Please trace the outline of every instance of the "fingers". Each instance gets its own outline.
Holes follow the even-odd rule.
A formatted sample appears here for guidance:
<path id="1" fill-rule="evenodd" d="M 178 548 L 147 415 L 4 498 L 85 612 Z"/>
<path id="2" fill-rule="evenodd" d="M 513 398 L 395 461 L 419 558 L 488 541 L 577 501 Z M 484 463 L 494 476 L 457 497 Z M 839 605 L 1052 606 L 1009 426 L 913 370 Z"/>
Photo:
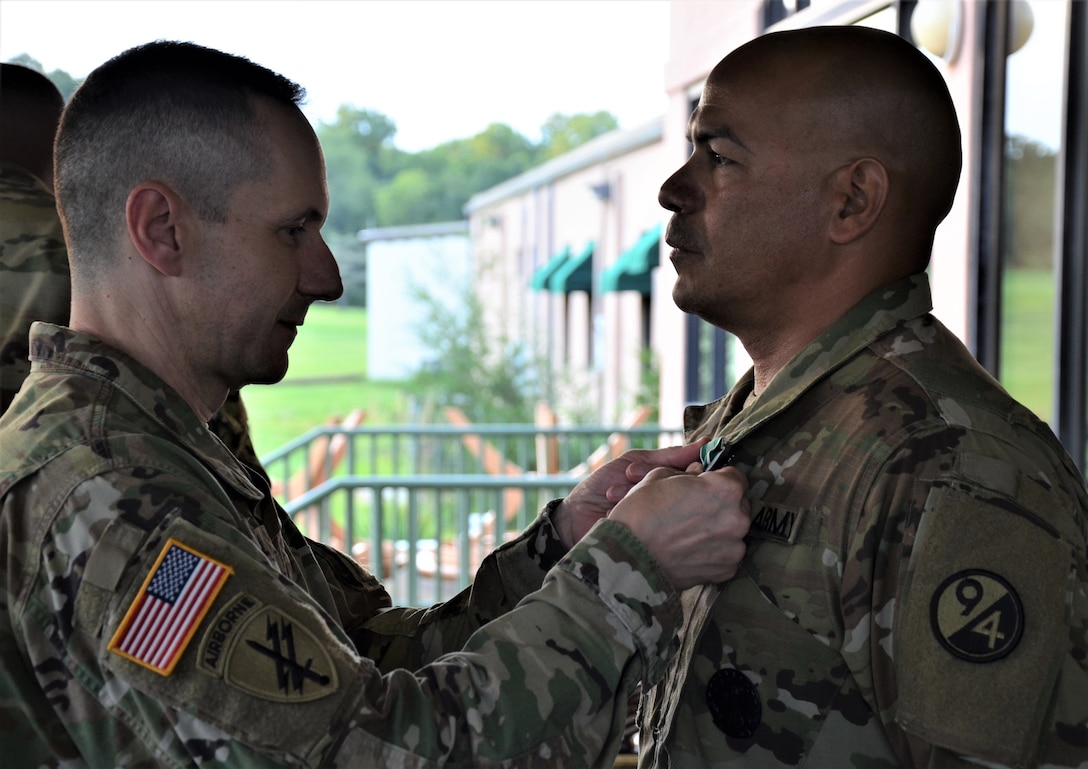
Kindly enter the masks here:
<path id="1" fill-rule="evenodd" d="M 653 450 L 632 450 L 625 453 L 622 458 L 629 460 L 626 470 L 626 477 L 633 483 L 637 483 L 653 469 L 659 467 L 670 467 L 685 470 L 694 464 L 699 463 L 701 469 L 699 450 L 710 438 L 703 437 L 689 444 L 679 445 Z"/>
<path id="2" fill-rule="evenodd" d="M 628 526 L 644 543 L 677 589 L 725 581 L 736 574 L 745 552 L 744 538 L 750 525 L 750 507 L 745 495 L 747 484 L 744 474 L 733 467 L 697 475 L 668 468 L 659 468 L 650 472 L 615 508 L 610 516 Z"/>
<path id="3" fill-rule="evenodd" d="M 682 472 L 670 467 L 660 467 L 644 466 L 645 472 L 639 474 L 639 478 L 636 480 L 629 478 L 624 482 L 609 487 L 606 492 L 606 496 L 612 504 L 617 503 L 635 488 L 645 482 L 670 476 Z"/>
<path id="4" fill-rule="evenodd" d="M 638 485 L 648 478 L 658 479 L 681 473 L 698 473 L 703 469 L 699 461 L 699 450 L 708 440 L 703 438 L 689 444 L 651 450 L 641 449 L 628 451 L 599 468 L 575 487 L 555 512 L 554 519 L 562 541 L 569 547 L 582 536 L 595 521 L 606 515 Z"/>

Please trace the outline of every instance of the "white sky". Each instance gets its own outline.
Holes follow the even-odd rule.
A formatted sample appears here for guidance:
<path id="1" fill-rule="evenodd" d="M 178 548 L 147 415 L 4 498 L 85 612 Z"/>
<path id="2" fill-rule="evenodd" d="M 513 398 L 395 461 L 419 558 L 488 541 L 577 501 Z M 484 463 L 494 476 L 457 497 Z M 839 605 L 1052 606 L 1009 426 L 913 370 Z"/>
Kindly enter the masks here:
<path id="1" fill-rule="evenodd" d="M 302 84 L 308 91 L 307 115 L 314 121 L 332 121 L 341 103 L 381 111 L 397 124 L 396 146 L 412 152 L 478 133 L 492 122 L 503 122 L 535 141 L 541 125 L 552 113 L 611 111 L 629 129 L 665 113 L 664 68 L 668 52 L 669 0 L 0 0 L 0 62 L 25 52 L 39 60 L 47 71 L 60 68 L 79 78 L 124 49 L 159 38 L 188 40 L 248 57 Z M 1061 115 L 1061 45 L 1066 4 L 1057 0 L 1032 0 L 1034 31 L 1026 47 L 1009 58 L 1009 129 L 1058 147 Z"/>
<path id="2" fill-rule="evenodd" d="M 295 80 L 307 89 L 309 119 L 331 122 L 341 103 L 383 112 L 397 124 L 396 146 L 417 152 L 448 140 L 474 136 L 492 122 L 504 122 L 536 142 L 541 124 L 553 113 L 611 111 L 627 129 L 664 114 L 666 106 L 663 71 L 668 51 L 668 0 L 0 0 L 0 62 L 25 52 L 41 62 L 45 70 L 62 69 L 79 78 L 126 48 L 156 39 L 186 40 L 241 55 Z"/>

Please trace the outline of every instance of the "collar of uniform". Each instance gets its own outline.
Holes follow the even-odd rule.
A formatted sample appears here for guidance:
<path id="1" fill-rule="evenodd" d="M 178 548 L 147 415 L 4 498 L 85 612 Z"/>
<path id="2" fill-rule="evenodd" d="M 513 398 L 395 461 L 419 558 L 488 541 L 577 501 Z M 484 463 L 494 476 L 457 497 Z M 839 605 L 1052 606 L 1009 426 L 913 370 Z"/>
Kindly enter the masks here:
<path id="1" fill-rule="evenodd" d="M 701 436 L 689 433 L 695 427 L 704 423 L 712 412 L 721 410 L 720 418 L 711 421 L 714 429 L 704 434 L 717 435 L 729 420 L 741 413 L 729 426 L 728 434 L 722 434 L 732 444 L 784 409 L 815 383 L 897 326 L 929 312 L 933 307 L 927 273 L 917 273 L 873 292 L 849 310 L 788 362 L 769 384 L 752 407 L 740 412 L 754 382 L 754 371 L 750 369 L 741 378 L 726 397 L 704 406 L 689 406 L 684 411 L 684 424 L 690 440 Z"/>
<path id="2" fill-rule="evenodd" d="M 123 394 L 127 400 L 153 420 L 177 442 L 245 497 L 259 500 L 263 495 L 253 484 L 242 464 L 230 452 L 203 424 L 181 396 L 152 371 L 132 357 L 90 336 L 62 326 L 36 321 L 30 329 L 30 357 L 32 370 L 64 370 L 102 380 Z"/>

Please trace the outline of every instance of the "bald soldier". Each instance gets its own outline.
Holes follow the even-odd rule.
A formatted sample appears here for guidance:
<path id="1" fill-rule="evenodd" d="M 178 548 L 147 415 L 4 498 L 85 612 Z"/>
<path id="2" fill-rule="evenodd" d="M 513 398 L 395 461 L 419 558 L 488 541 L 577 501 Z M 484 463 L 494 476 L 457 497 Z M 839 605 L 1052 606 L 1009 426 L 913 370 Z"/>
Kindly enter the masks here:
<path id="1" fill-rule="evenodd" d="M 663 681 L 644 695 L 641 732 L 641 767 L 928 767 L 1085 767 L 1088 763 L 1088 577 L 1085 556 L 1088 502 L 1084 479 L 1046 425 L 1008 395 L 933 316 L 926 272 L 936 228 L 952 204 L 961 166 L 959 125 L 945 81 L 924 55 L 896 35 L 856 26 L 769 33 L 734 50 L 713 69 L 689 125 L 693 154 L 661 187 L 659 201 L 672 215 L 665 235 L 676 277 L 672 295 L 678 307 L 738 336 L 754 364 L 725 398 L 685 411 L 687 438 L 713 437 L 704 454 L 708 465 L 733 465 L 748 474 L 752 520 L 747 553 L 737 580 L 685 592 L 683 647 Z"/>
<path id="2" fill-rule="evenodd" d="M 610 766 L 623 732 L 627 701 L 639 679 L 656 682 L 677 647 L 680 589 L 731 578 L 743 553 L 748 517 L 740 471 L 699 472 L 697 445 L 625 453 L 548 506 L 520 538 L 487 558 L 467 591 L 432 609 L 393 608 L 381 584 L 349 558 L 303 536 L 270 495 L 264 477 L 237 460 L 206 426 L 229 393 L 251 382 L 276 382 L 287 370 L 288 350 L 314 301 L 334 300 L 343 290 L 336 263 L 320 232 L 329 207 L 322 149 L 300 109 L 300 86 L 245 59 L 189 44 L 158 42 L 127 51 L 92 72 L 65 108 L 56 144 L 56 188 L 72 265 L 73 296 L 70 326 L 37 323 L 31 329 L 32 372 L 0 423 L 0 759 L 13 767 L 259 767 Z"/>

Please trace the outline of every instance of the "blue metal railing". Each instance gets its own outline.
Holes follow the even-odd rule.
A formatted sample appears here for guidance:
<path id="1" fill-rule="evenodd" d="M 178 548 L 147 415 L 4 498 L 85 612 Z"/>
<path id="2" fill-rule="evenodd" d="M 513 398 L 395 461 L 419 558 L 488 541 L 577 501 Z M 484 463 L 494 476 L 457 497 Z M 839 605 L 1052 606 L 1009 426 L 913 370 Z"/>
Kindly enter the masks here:
<path id="1" fill-rule="evenodd" d="M 347 551 L 384 581 L 397 605 L 426 605 L 448 598 L 469 584 L 480 561 L 491 550 L 526 527 L 549 500 L 566 494 L 583 476 L 590 456 L 600 463 L 628 448 L 650 448 L 682 441 L 682 431 L 653 425 L 636 427 L 588 426 L 568 428 L 525 425 L 407 426 L 345 428 L 334 426 L 317 427 L 262 459 L 283 504 L 307 535 Z"/>

